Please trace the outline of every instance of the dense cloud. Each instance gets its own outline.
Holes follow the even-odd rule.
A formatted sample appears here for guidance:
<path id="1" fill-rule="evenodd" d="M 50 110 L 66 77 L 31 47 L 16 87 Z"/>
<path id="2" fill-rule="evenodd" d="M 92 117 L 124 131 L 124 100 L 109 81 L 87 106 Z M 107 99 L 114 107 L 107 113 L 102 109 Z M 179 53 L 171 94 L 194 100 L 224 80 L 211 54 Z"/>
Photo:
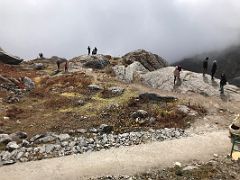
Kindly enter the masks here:
<path id="1" fill-rule="evenodd" d="M 221 49 L 233 44 L 239 43 L 240 39 L 240 0 L 20 0 L 0 0 L 0 46 L 6 50 L 21 57 L 28 58 L 35 58 L 39 52 L 43 52 L 47 56 L 57 55 L 69 58 L 75 56 L 86 53 L 88 44 L 92 47 L 97 46 L 100 53 L 119 55 L 123 55 L 129 51 L 141 48 L 149 50 L 162 56 L 171 61 L 177 60 L 185 56 L 205 51 Z"/>

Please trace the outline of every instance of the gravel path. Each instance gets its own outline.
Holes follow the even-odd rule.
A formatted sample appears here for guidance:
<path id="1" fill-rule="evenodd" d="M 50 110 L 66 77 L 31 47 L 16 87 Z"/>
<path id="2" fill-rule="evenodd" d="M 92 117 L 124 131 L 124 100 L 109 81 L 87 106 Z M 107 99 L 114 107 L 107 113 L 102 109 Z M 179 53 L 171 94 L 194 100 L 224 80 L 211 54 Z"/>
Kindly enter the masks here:
<path id="1" fill-rule="evenodd" d="M 197 160 L 206 161 L 212 158 L 214 154 L 228 154 L 231 147 L 227 131 L 219 131 L 217 132 L 208 133 L 204 135 L 196 135 L 192 137 L 160 142 L 157 142 L 129 147 L 113 148 L 109 150 L 104 150 L 97 152 L 87 153 L 79 155 L 75 155 L 64 157 L 24 163 L 18 163 L 14 165 L 1 167 L 0 170 L 0 179 L 3 180 L 40 180 L 44 179 L 59 180 L 71 179 L 71 180 L 110 175 L 132 175 L 139 172 L 142 172 L 154 167 L 165 167 L 172 166 L 174 162 L 178 161 L 182 163 L 188 162 L 192 160 Z"/>

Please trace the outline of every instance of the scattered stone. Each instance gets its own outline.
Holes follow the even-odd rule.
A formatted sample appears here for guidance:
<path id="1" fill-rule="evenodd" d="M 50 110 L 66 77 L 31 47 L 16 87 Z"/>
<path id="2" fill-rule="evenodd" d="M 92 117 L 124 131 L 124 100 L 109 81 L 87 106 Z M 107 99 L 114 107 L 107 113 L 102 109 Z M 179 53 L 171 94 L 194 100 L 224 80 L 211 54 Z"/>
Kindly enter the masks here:
<path id="1" fill-rule="evenodd" d="M 17 162 L 13 160 L 7 160 L 9 161 L 4 161 L 3 160 L 2 165 L 11 165 Z"/>
<path id="2" fill-rule="evenodd" d="M 12 139 L 17 138 L 22 139 L 26 139 L 28 136 L 26 132 L 20 132 L 22 131 L 19 132 L 10 134 L 10 137 L 12 137 Z"/>
<path id="3" fill-rule="evenodd" d="M 47 144 L 45 147 L 45 151 L 47 154 L 51 153 L 54 149 L 54 145 L 52 144 Z"/>
<path id="4" fill-rule="evenodd" d="M 23 80 L 24 85 L 27 90 L 33 90 L 35 88 L 35 84 L 30 78 L 26 77 L 24 77 Z"/>
<path id="5" fill-rule="evenodd" d="M 3 117 L 4 120 L 10 120 L 10 117 Z"/>
<path id="6" fill-rule="evenodd" d="M 68 134 L 59 134 L 61 135 L 56 135 L 56 136 L 61 142 L 64 141 L 68 140 L 72 137 Z"/>
<path id="7" fill-rule="evenodd" d="M 181 170 L 186 171 L 188 171 L 199 168 L 196 166 L 187 166 Z"/>
<path id="8" fill-rule="evenodd" d="M 97 133 L 99 131 L 95 128 L 90 128 L 89 131 L 91 133 Z"/>
<path id="9" fill-rule="evenodd" d="M 30 143 L 26 140 L 22 140 L 22 142 L 21 146 L 24 147 L 28 147 Z"/>
<path id="10" fill-rule="evenodd" d="M 104 89 L 98 85 L 94 84 L 92 84 L 88 86 L 89 89 L 93 91 L 98 91 Z"/>
<path id="11" fill-rule="evenodd" d="M 197 116 L 198 113 L 195 111 L 184 105 L 178 105 L 177 107 L 179 111 L 183 112 L 183 113 L 188 115 L 191 116 Z"/>
<path id="12" fill-rule="evenodd" d="M 112 132 L 113 130 L 113 126 L 110 126 L 105 124 L 101 124 L 98 131 L 102 133 L 107 133 L 108 134 Z"/>
<path id="13" fill-rule="evenodd" d="M 146 118 L 148 116 L 148 112 L 144 110 L 139 110 L 131 114 L 131 117 L 135 119 L 138 118 Z"/>
<path id="14" fill-rule="evenodd" d="M 56 137 L 50 135 L 47 135 L 43 136 L 43 137 L 36 140 L 35 139 L 35 143 L 47 143 L 52 142 L 56 140 Z"/>
<path id="15" fill-rule="evenodd" d="M 212 155 L 216 158 L 218 158 L 218 154 L 214 154 Z"/>
<path id="16" fill-rule="evenodd" d="M 34 63 L 34 69 L 37 70 L 43 70 L 45 68 L 44 64 L 40 63 Z"/>
<path id="17" fill-rule="evenodd" d="M 120 87 L 112 87 L 108 88 L 108 90 L 109 91 L 113 94 L 119 95 L 123 94 L 123 93 L 125 89 Z"/>
<path id="18" fill-rule="evenodd" d="M 18 146 L 17 143 L 15 141 L 11 141 L 13 142 L 9 142 L 6 146 L 6 150 L 7 149 L 10 151 L 14 150 L 19 148 L 19 144 Z"/>
<path id="19" fill-rule="evenodd" d="M 176 167 L 182 167 L 182 164 L 179 162 L 175 162 L 174 165 Z"/>
<path id="20" fill-rule="evenodd" d="M 79 133 L 83 133 L 81 134 L 87 133 L 87 130 L 85 129 L 77 129 L 76 132 Z"/>
<path id="21" fill-rule="evenodd" d="M 12 139 L 8 134 L 0 134 L 0 143 L 8 144 L 7 143 L 13 140 Z"/>
<path id="22" fill-rule="evenodd" d="M 86 103 L 82 100 L 78 100 L 76 103 L 76 105 L 81 106 L 82 106 Z"/>
<path id="23" fill-rule="evenodd" d="M 20 151 L 20 153 L 19 151 L 16 157 L 17 161 L 18 160 L 24 155 L 24 152 Z"/>

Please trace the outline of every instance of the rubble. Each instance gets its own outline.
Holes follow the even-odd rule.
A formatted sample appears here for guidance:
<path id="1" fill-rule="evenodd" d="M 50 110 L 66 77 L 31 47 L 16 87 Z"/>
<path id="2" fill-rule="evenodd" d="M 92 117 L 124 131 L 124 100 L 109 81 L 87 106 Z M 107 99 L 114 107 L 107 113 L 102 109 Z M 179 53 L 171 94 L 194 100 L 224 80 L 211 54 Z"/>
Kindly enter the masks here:
<path id="1" fill-rule="evenodd" d="M 98 151 L 102 149 L 108 149 L 114 147 L 126 146 L 135 145 L 152 141 L 162 141 L 171 139 L 175 139 L 188 136 L 182 129 L 174 129 L 176 128 L 169 129 L 167 128 L 163 129 L 146 131 L 132 132 L 120 134 L 111 134 L 112 128 L 110 125 L 102 124 L 99 128 L 99 130 L 91 131 L 92 134 L 90 138 L 86 130 L 76 130 L 83 135 L 77 136 L 71 136 L 68 134 L 60 134 L 58 135 L 54 133 L 38 134 L 31 138 L 29 143 L 26 139 L 22 140 L 22 143 L 17 144 L 15 141 L 11 141 L 11 137 L 6 134 L 2 136 L 5 142 L 10 142 L 6 145 L 6 149 L 2 151 L 0 149 L 0 164 L 4 164 L 11 161 L 18 162 L 23 162 L 27 161 L 38 160 L 41 155 L 41 158 L 46 158 L 57 157 L 67 155 L 87 152 L 94 151 Z"/>

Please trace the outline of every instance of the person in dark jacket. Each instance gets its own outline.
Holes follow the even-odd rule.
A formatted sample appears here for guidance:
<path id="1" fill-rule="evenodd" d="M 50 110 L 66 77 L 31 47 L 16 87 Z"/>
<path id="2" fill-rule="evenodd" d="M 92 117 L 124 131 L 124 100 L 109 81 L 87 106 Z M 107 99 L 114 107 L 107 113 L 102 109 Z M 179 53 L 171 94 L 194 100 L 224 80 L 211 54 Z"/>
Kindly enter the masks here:
<path id="1" fill-rule="evenodd" d="M 207 72 L 208 66 L 208 61 L 209 57 L 205 57 L 207 58 L 203 61 L 203 75 L 204 77 Z"/>
<path id="2" fill-rule="evenodd" d="M 98 50 L 95 46 L 94 51 L 95 49 L 95 55 L 96 55 Z"/>
<path id="3" fill-rule="evenodd" d="M 214 80 L 214 76 L 216 72 L 217 68 L 217 61 L 215 60 L 214 59 L 211 71 L 211 76 L 212 80 Z"/>
<path id="4" fill-rule="evenodd" d="M 226 85 L 227 81 L 226 75 L 223 73 L 222 72 L 220 79 L 220 90 L 221 94 L 224 94 L 224 85 Z"/>
<path id="5" fill-rule="evenodd" d="M 91 49 L 89 45 L 87 49 L 88 49 L 88 55 L 90 55 L 91 51 Z"/>
<path id="6" fill-rule="evenodd" d="M 39 53 L 40 60 L 41 59 L 43 59 L 43 53 Z"/>

